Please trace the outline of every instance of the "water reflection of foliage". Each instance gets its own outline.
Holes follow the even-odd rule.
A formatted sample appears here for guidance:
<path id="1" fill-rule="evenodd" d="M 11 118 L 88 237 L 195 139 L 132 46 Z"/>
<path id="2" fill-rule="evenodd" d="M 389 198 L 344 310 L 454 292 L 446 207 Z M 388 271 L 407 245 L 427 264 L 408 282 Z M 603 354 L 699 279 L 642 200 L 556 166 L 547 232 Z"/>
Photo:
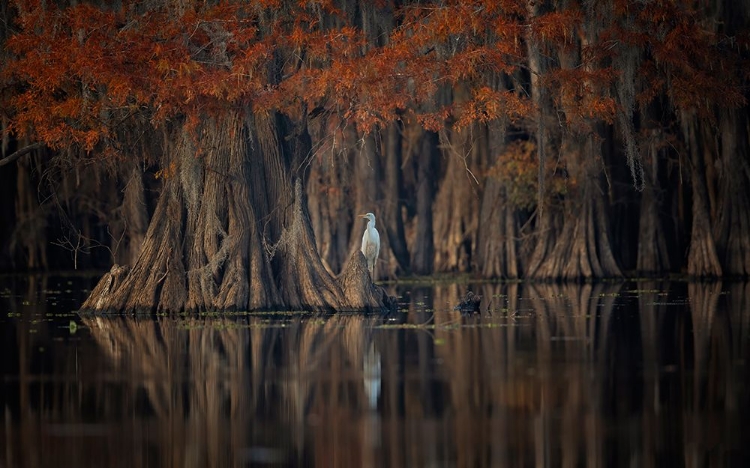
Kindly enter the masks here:
<path id="1" fill-rule="evenodd" d="M 605 465 L 610 461 L 637 457 L 646 466 L 657 466 L 661 460 L 677 458 L 689 463 L 728 461 L 711 449 L 718 443 L 710 437 L 725 432 L 715 426 L 717 413 L 733 419 L 738 413 L 740 381 L 733 363 L 747 354 L 747 315 L 730 300 L 725 313 L 717 314 L 717 302 L 723 297 L 720 284 L 689 285 L 690 321 L 668 310 L 681 299 L 657 283 L 639 285 L 635 292 L 621 284 L 585 284 L 481 285 L 476 292 L 487 298 L 482 316 L 465 317 L 447 307 L 461 299 L 464 289 L 457 285 L 413 292 L 406 321 L 415 327 L 374 333 L 379 319 L 345 316 L 293 322 L 286 328 L 268 327 L 266 322 L 250 320 L 248 328 L 199 326 L 162 341 L 179 343 L 173 351 L 146 344 L 172 334 L 163 320 L 160 333 L 132 347 L 153 375 L 164 375 L 152 361 L 183 354 L 191 376 L 190 402 L 171 401 L 172 407 L 189 407 L 188 421 L 169 419 L 165 426 L 183 431 L 193 422 L 198 428 L 177 438 L 187 447 L 200 443 L 206 429 L 215 437 L 204 445 L 226 448 L 197 458 L 227 462 L 227 454 L 240 452 L 249 439 L 258 441 L 257 427 L 249 434 L 242 418 L 229 416 L 229 430 L 219 431 L 222 407 L 259 418 L 255 424 L 278 424 L 265 444 L 279 448 L 278 435 L 287 434 L 282 446 L 298 461 L 303 459 L 327 466 L 414 466 L 455 459 L 457 467 L 500 463 L 519 467 L 530 464 Z M 367 387 L 362 385 L 373 348 L 382 364 L 383 393 L 376 413 L 368 404 Z M 161 381 L 162 389 L 149 391 L 159 401 L 173 384 Z M 636 316 L 621 307 L 630 300 L 641 311 Z M 738 427 L 739 421 L 728 420 L 725 427 Z M 135 330 L 122 336 L 149 335 Z M 421 327 L 429 316 L 433 327 Z M 168 431 L 164 440 L 176 440 Z"/>
<path id="2" fill-rule="evenodd" d="M 605 433 L 599 404 L 602 382 L 592 381 L 592 366 L 599 366 L 597 349 L 606 345 L 606 333 L 619 285 L 508 284 L 504 285 L 482 285 L 478 291 L 485 299 L 487 310 L 484 317 L 463 318 L 464 323 L 480 324 L 489 313 L 506 317 L 505 321 L 490 320 L 499 326 L 487 334 L 482 327 L 470 327 L 457 334 L 448 328 L 437 331 L 445 345 L 438 348 L 438 354 L 447 366 L 447 382 L 454 412 L 455 455 L 459 466 L 483 466 L 487 459 L 511 466 L 527 466 L 531 464 L 574 466 L 586 462 L 602 466 L 601 447 Z M 454 286 L 445 291 L 447 301 L 454 301 L 460 296 Z M 459 313 L 455 312 L 444 318 L 451 321 L 461 320 Z"/>
<path id="3" fill-rule="evenodd" d="M 685 452 L 685 461 L 687 466 L 729 466 L 741 459 L 738 455 L 744 451 L 746 458 L 749 450 L 742 434 L 742 428 L 750 406 L 745 393 L 749 383 L 746 367 L 750 349 L 747 344 L 750 339 L 750 314 L 747 309 L 750 304 L 750 285 L 746 283 L 731 283 L 723 290 L 721 282 L 703 284 L 694 283 L 688 284 L 694 344 L 686 354 L 687 359 L 692 358 L 692 365 L 680 369 L 681 394 L 684 398 L 681 414 L 684 446 L 688 448 Z M 736 449 L 728 452 L 724 444 L 729 444 Z M 736 378 L 741 369 L 743 379 Z"/>
<path id="4" fill-rule="evenodd" d="M 133 430 L 125 435 L 109 426 L 107 447 L 77 460 L 83 465 L 94 459 L 100 464 L 234 466 L 248 463 L 264 453 L 289 465 L 344 466 L 418 466 L 448 464 L 457 466 L 606 465 L 636 463 L 640 466 L 661 466 L 666 459 L 689 465 L 727 465 L 742 447 L 738 429 L 750 409 L 742 394 L 749 382 L 744 362 L 750 352 L 750 285 L 692 284 L 688 286 L 655 282 L 632 284 L 483 284 L 473 289 L 485 298 L 481 316 L 464 316 L 451 308 L 465 294 L 466 286 L 454 285 L 412 290 L 403 306 L 408 309 L 382 326 L 383 318 L 345 315 L 272 319 L 255 317 L 141 320 L 132 318 L 85 318 L 112 371 L 104 379 L 88 380 L 53 391 L 54 400 L 24 416 L 28 420 L 86 419 L 81 406 L 93 405 L 96 420 Z M 33 427 L 6 439 L 37 443 Z M 28 459 L 22 466 L 43 466 L 48 459 Z M 88 370 L 102 372 L 88 363 Z"/>
<path id="5" fill-rule="evenodd" d="M 367 398 L 364 386 L 351 383 L 364 381 L 363 368 L 373 318 L 340 315 L 273 322 L 263 318 L 237 319 L 140 320 L 129 318 L 93 318 L 85 320 L 97 342 L 108 353 L 118 370 L 133 375 L 131 392 L 145 391 L 146 400 L 156 422 L 161 447 L 189 447 L 188 451 L 161 451 L 168 458 L 161 461 L 182 466 L 186 460 L 204 466 L 234 466 L 251 460 L 258 456 L 289 462 L 305 455 L 305 443 L 309 426 L 322 417 L 314 414 L 334 402 L 347 402 L 356 408 Z M 291 453 L 297 453 L 289 459 L 283 458 Z"/>
<path id="6" fill-rule="evenodd" d="M 446 364 L 445 379 L 452 409 L 451 447 L 458 466 L 484 466 L 487 460 L 509 466 L 548 465 L 575 466 L 599 466 L 636 461 L 641 466 L 660 466 L 664 460 L 682 460 L 689 465 L 726 466 L 743 448 L 736 432 L 741 415 L 748 415 L 748 406 L 740 388 L 748 384 L 748 373 L 737 369 L 748 354 L 750 287 L 732 283 L 723 295 L 720 283 L 689 284 L 687 299 L 668 289 L 668 282 L 629 284 L 580 284 L 480 285 L 476 292 L 499 301 L 480 317 L 462 317 L 456 311 L 435 319 L 445 323 L 482 324 L 488 313 L 507 314 L 507 323 L 487 333 L 479 326 L 463 328 L 459 332 L 449 327 L 437 327 L 435 336 L 444 344 L 435 348 L 438 358 Z M 465 289 L 455 285 L 436 291 L 435 302 L 457 303 Z M 719 297 L 727 300 L 719 309 L 727 312 L 716 314 Z M 689 300 L 690 317 L 679 307 Z M 627 306 L 635 301 L 639 315 Z"/>

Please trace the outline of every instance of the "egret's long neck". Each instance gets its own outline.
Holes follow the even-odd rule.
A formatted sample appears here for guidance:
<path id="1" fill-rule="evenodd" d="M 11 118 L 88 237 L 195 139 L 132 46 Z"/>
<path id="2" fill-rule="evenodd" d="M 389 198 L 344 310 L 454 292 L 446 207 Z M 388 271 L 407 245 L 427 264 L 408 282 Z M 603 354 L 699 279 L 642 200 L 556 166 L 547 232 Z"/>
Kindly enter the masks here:
<path id="1" fill-rule="evenodd" d="M 369 220 L 368 223 L 368 230 L 374 229 L 375 227 L 375 221 L 373 220 Z"/>

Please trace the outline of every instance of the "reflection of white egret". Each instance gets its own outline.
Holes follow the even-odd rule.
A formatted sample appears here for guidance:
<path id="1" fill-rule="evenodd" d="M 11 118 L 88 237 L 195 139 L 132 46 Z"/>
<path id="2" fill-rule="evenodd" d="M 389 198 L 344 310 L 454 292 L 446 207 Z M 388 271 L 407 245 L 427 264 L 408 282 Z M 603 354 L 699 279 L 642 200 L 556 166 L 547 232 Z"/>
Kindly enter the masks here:
<path id="1" fill-rule="evenodd" d="M 380 413 L 378 411 L 378 402 L 381 392 L 382 375 L 381 372 L 381 356 L 375 346 L 374 341 L 370 341 L 368 349 L 364 354 L 362 364 L 364 389 L 366 398 L 367 412 L 364 416 L 363 433 L 363 443 L 362 458 L 360 466 L 366 468 L 377 466 L 375 462 L 378 459 L 377 454 L 381 453 L 382 445 L 381 434 L 382 434 Z"/>
<path id="2" fill-rule="evenodd" d="M 380 237 L 378 232 L 375 227 L 375 217 L 373 213 L 368 213 L 360 216 L 362 218 L 368 219 L 367 227 L 363 235 L 362 240 L 361 250 L 365 257 L 367 262 L 367 267 L 373 282 L 375 280 L 374 269 L 380 249 Z"/>
<path id="3" fill-rule="evenodd" d="M 381 359 L 380 354 L 375 348 L 374 343 L 370 343 L 369 349 L 363 358 L 363 370 L 364 376 L 363 380 L 365 392 L 367 396 L 368 400 L 369 409 L 373 410 L 377 408 L 378 401 L 381 390 Z"/>

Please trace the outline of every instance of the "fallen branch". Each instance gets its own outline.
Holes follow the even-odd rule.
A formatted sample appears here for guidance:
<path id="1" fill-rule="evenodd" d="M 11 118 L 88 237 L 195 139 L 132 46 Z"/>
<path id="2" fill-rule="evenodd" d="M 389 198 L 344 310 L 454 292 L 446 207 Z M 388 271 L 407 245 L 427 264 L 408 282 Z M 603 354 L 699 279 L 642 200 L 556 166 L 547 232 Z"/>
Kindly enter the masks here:
<path id="1" fill-rule="evenodd" d="M 11 163 L 28 153 L 32 151 L 40 148 L 44 146 L 44 143 L 38 142 L 27 146 L 16 151 L 8 156 L 4 158 L 0 159 L 0 167 Z"/>

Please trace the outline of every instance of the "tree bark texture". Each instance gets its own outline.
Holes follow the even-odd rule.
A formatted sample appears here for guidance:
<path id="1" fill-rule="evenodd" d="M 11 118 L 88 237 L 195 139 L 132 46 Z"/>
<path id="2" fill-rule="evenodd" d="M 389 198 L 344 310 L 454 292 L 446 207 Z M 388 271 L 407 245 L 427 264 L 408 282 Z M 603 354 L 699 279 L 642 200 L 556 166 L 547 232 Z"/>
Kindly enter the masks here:
<path id="1" fill-rule="evenodd" d="M 248 88 L 237 96 L 209 83 L 191 99 L 179 99 L 168 117 L 156 118 L 167 106 L 149 103 L 150 88 L 121 98 L 138 106 L 112 105 L 111 84 L 138 82 L 118 65 L 87 78 L 112 77 L 88 88 L 77 75 L 46 83 L 55 90 L 47 98 L 73 113 L 24 136 L 24 107 L 13 104 L 21 91 L 33 89 L 34 49 L 21 47 L 37 32 L 22 25 L 1 31 L 0 54 L 20 66 L 6 82 L 8 110 L 0 117 L 0 179 L 6 199 L 0 233 L 1 270 L 97 268 L 128 264 L 95 303 L 115 309 L 200 310 L 213 308 L 322 307 L 346 304 L 336 279 L 356 258 L 365 224 L 355 215 L 373 211 L 383 244 L 377 270 L 381 280 L 407 275 L 474 271 L 488 277 L 589 278 L 620 276 L 624 267 L 649 276 L 681 271 L 695 277 L 750 276 L 750 127 L 743 79 L 711 81 L 711 74 L 735 77 L 747 58 L 734 41 L 747 27 L 750 3 L 722 0 L 690 6 L 657 3 L 646 13 L 630 9 L 610 23 L 613 2 L 521 2 L 511 13 L 459 7 L 461 2 L 368 2 L 344 0 L 331 12 L 314 2 L 281 2 L 277 10 L 259 6 L 247 42 L 201 13 L 222 14 L 211 2 L 147 2 L 142 12 L 160 9 L 176 28 L 194 16 L 202 33 L 180 40 L 188 56 L 155 68 L 189 61 L 190 66 L 171 77 L 181 84 L 232 68 L 251 47 L 270 47 Z M 517 171 L 538 180 L 536 206 L 520 206 L 509 187 L 491 176 L 507 162 L 493 160 L 492 128 L 499 127 L 505 143 L 535 142 L 536 158 Z M 459 30 L 471 21 L 507 20 L 520 27 L 517 49 L 496 48 L 498 31 L 433 35 L 442 13 Z M 84 20 L 107 3 L 62 1 L 58 17 Z M 99 45 L 116 52 L 122 34 L 136 23 L 115 24 Z M 173 129 L 208 108 L 221 109 L 184 135 Z M 303 39 L 284 29 L 302 14 L 315 19 Z M 73 116 L 100 99 L 104 106 L 92 125 Z M 549 187 L 566 171 L 577 172 L 574 184 L 551 196 Z M 335 40 L 328 33 L 361 41 L 345 52 L 326 50 Z M 420 70 L 408 65 L 432 58 L 451 67 Z M 333 70 L 341 71 L 339 87 L 313 80 Z M 291 100 L 269 97 L 263 111 L 250 109 L 257 96 L 274 96 L 280 91 Z M 62 23 L 47 31 L 39 25 L 38 34 L 76 34 Z M 609 151 L 585 149 L 590 135 L 604 141 Z M 143 46 L 157 48 L 150 30 L 136 33 Z M 659 148 L 646 145 L 652 128 L 662 132 Z M 6 5 L 10 16 L 20 14 L 23 1 Z M 164 145 L 155 142 L 166 128 L 175 133 Z M 80 145 L 87 139 L 101 138 L 88 153 Z M 676 46 L 672 64 L 658 57 Z M 695 89 L 706 90 L 705 102 L 694 99 Z M 672 37 L 680 24 L 691 24 L 691 29 Z M 724 88 L 735 104 L 714 95 Z M 665 36 L 641 40 L 661 27 Z M 695 72 L 696 82 L 683 75 L 682 69 Z M 140 145 L 155 149 L 146 158 Z M 230 107 L 236 115 L 217 116 Z"/>
<path id="2" fill-rule="evenodd" d="M 497 158 L 493 161 L 491 155 L 501 154 L 506 145 L 505 133 L 499 125 L 495 125 L 488 128 L 488 146 L 487 151 L 489 159 L 487 165 L 495 164 L 485 171 L 485 175 L 479 214 L 477 240 L 477 254 L 474 261 L 474 267 L 486 277 L 491 278 L 517 278 L 521 275 L 519 249 L 520 225 L 516 206 L 508 200 L 506 186 L 494 175 L 502 172 L 505 161 L 501 158 Z"/>
<path id="3" fill-rule="evenodd" d="M 478 127 L 470 127 L 442 135 L 441 146 L 446 159 L 445 166 L 445 174 L 439 186 L 433 211 L 435 252 L 435 271 L 440 272 L 458 271 L 467 273 L 473 263 L 472 256 L 476 254 L 479 209 L 481 196 L 480 189 L 475 173 L 483 173 L 482 160 L 486 160 L 486 133 L 478 131 Z"/>
<path id="4" fill-rule="evenodd" d="M 662 208 L 661 194 L 662 190 L 659 183 L 659 151 L 655 148 L 656 143 L 651 141 L 648 154 L 644 162 L 644 173 L 643 190 L 641 195 L 638 240 L 637 271 L 646 274 L 656 274 L 670 270 L 669 251 L 666 244 L 666 237 L 660 215 Z"/>
<path id="5" fill-rule="evenodd" d="M 748 120 L 734 112 L 724 111 L 721 116 L 720 124 L 721 144 L 721 165 L 719 214 L 715 230 L 718 255 L 724 275 L 747 277 L 750 273 L 750 167 L 746 158 L 741 155 L 748 155 Z"/>
<path id="6" fill-rule="evenodd" d="M 687 272 L 690 276 L 701 277 L 712 277 L 721 276 L 722 269 L 718 259 L 714 238 L 710 228 L 711 222 L 708 191 L 706 187 L 705 170 L 703 155 L 703 146 L 697 134 L 696 121 L 693 115 L 682 115 L 681 119 L 689 156 L 692 192 L 692 224 L 687 265 Z"/>
<path id="7" fill-rule="evenodd" d="M 437 133 L 425 131 L 422 136 L 416 158 L 416 224 L 416 233 L 412 250 L 412 269 L 415 274 L 427 275 L 433 272 L 435 256 L 435 250 L 433 234 L 433 210 L 434 186 L 434 175 L 439 155 L 439 138 Z"/>
<path id="8" fill-rule="evenodd" d="M 385 154 L 382 215 L 383 221 L 382 226 L 386 233 L 395 264 L 390 267 L 398 272 L 409 273 L 411 269 L 409 253 L 406 240 L 404 222 L 402 214 L 403 204 L 403 178 L 402 174 L 403 132 L 403 123 L 398 121 L 388 126 L 385 132 Z"/>
<path id="9" fill-rule="evenodd" d="M 529 90 L 534 107 L 535 130 L 534 135 L 537 145 L 538 177 L 539 186 L 537 195 L 539 212 L 543 212 L 545 200 L 544 196 L 546 173 L 545 175 L 548 141 L 547 130 L 545 121 L 550 114 L 546 99 L 545 87 L 541 79 L 544 66 L 543 57 L 537 40 L 531 39 L 527 43 L 527 49 L 529 72 Z M 529 18 L 534 18 L 540 14 L 541 6 L 538 1 L 528 0 L 526 7 Z"/>
<path id="10" fill-rule="evenodd" d="M 123 191 L 122 202 L 118 210 L 121 221 L 119 232 L 112 232 L 113 242 L 117 244 L 116 263 L 133 265 L 136 261 L 143 243 L 148 226 L 149 216 L 142 170 L 137 162 L 124 169 L 122 179 L 126 182 Z"/>
<path id="11" fill-rule="evenodd" d="M 351 195 L 356 189 L 352 183 L 353 164 L 356 156 L 353 152 L 354 143 L 353 138 L 348 138 L 349 132 L 342 132 L 337 119 L 321 116 L 310 121 L 310 131 L 314 144 L 314 153 L 310 167 L 310 173 L 306 187 L 311 220 L 316 237 L 317 247 L 323 262 L 332 274 L 341 271 L 349 255 L 349 243 L 355 208 L 351 204 Z"/>
<path id="12" fill-rule="evenodd" d="M 606 208 L 599 171 L 595 163 L 598 146 L 591 136 L 584 141 L 578 140 L 570 141 L 563 145 L 565 153 L 571 155 L 569 167 L 579 186 L 568 193 L 562 207 L 555 209 L 556 213 L 542 214 L 539 224 L 537 245 L 532 255 L 526 275 L 531 278 L 576 280 L 586 278 L 621 277 L 622 273 L 614 257 L 611 246 Z"/>
<path id="13" fill-rule="evenodd" d="M 209 119 L 198 131 L 198 136 L 182 131 L 171 159 L 177 173 L 167 178 L 138 259 L 126 273 L 116 267 L 102 279 L 82 308 L 86 310 L 125 312 L 162 312 L 283 308 L 320 310 L 341 309 L 380 309 L 386 306 L 387 296 L 370 282 L 360 254 L 338 280 L 328 273 L 318 255 L 300 178 L 293 179 L 289 171 L 305 152 L 305 139 L 286 146 L 281 136 L 283 122 L 274 115 L 255 115 L 249 120 L 231 114 L 222 119 Z"/>
<path id="14" fill-rule="evenodd" d="M 477 243 L 478 249 L 475 259 L 476 266 L 483 276 L 489 278 L 519 278 L 519 265 L 517 244 L 519 233 L 518 221 L 513 205 L 507 201 L 502 183 L 488 176 L 482 195 L 482 200 L 479 217 L 479 226 Z"/>

